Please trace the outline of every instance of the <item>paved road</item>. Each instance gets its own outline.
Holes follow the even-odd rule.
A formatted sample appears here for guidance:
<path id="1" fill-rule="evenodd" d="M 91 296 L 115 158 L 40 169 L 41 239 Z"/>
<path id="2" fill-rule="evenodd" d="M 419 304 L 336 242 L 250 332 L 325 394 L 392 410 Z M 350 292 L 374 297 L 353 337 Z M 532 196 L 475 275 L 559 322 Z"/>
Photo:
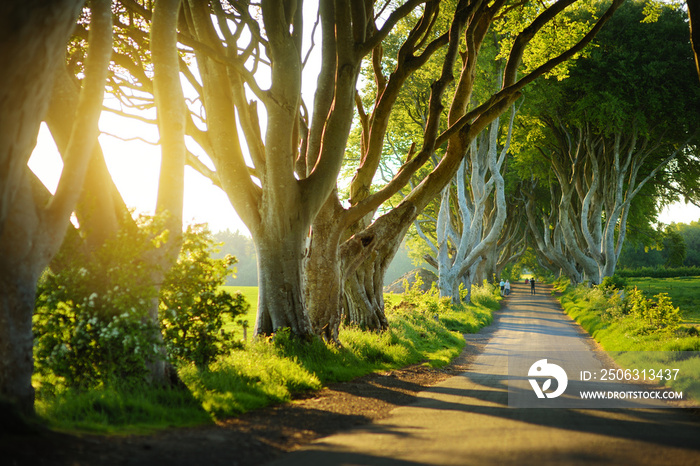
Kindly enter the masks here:
<path id="1" fill-rule="evenodd" d="M 508 353 L 513 350 L 558 352 L 573 351 L 594 361 L 592 342 L 576 323 L 562 313 L 558 304 L 541 285 L 534 296 L 522 285 L 516 285 L 497 321 L 485 333 L 490 335 L 489 342 L 467 372 L 449 379 L 422 393 L 415 404 L 395 409 L 388 418 L 360 428 L 323 438 L 301 450 L 281 457 L 273 465 L 454 465 L 477 464 L 691 464 L 700 465 L 700 417 L 679 409 L 531 409 L 507 407 Z"/>

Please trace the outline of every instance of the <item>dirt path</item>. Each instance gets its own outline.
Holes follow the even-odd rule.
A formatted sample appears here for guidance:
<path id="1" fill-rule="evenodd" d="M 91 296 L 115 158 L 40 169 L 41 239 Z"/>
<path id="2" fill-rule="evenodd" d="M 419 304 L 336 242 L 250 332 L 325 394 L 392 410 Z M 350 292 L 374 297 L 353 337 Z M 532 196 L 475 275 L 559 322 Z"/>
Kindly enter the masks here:
<path id="1" fill-rule="evenodd" d="M 513 293 L 492 329 L 492 336 L 483 351 L 463 373 L 448 379 L 420 394 L 418 403 L 394 409 L 390 416 L 368 425 L 321 439 L 294 453 L 282 456 L 273 465 L 339 464 L 392 465 L 535 464 L 700 464 L 700 418 L 680 409 L 529 409 L 508 407 L 508 355 L 515 351 L 542 351 L 557 357 L 565 352 L 576 354 L 576 363 L 591 364 L 597 360 L 593 352 L 595 344 L 561 309 L 545 287 L 539 285 L 535 297 L 521 284 L 514 286 Z"/>

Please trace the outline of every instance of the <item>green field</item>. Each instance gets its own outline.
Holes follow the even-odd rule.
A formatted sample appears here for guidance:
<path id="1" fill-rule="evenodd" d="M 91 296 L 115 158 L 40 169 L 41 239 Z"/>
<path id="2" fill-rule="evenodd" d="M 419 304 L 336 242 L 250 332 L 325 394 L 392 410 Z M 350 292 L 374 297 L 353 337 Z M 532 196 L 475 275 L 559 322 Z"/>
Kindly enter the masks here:
<path id="1" fill-rule="evenodd" d="M 241 292 L 250 306 L 250 308 L 246 316 L 243 316 L 236 320 L 247 320 L 248 326 L 247 333 L 248 341 L 250 341 L 255 324 L 256 319 L 258 296 L 258 287 L 254 286 L 222 286 L 221 288 L 230 293 Z M 228 331 L 232 329 L 236 332 L 236 337 L 242 339 L 243 339 L 243 329 L 241 325 L 235 322 L 229 323 L 225 328 Z"/>
<path id="2" fill-rule="evenodd" d="M 682 313 L 683 323 L 700 326 L 700 277 L 697 276 L 693 277 L 657 278 L 642 277 L 630 278 L 627 279 L 629 285 L 637 286 L 649 298 L 660 293 L 667 293 L 675 306 L 679 307 Z"/>

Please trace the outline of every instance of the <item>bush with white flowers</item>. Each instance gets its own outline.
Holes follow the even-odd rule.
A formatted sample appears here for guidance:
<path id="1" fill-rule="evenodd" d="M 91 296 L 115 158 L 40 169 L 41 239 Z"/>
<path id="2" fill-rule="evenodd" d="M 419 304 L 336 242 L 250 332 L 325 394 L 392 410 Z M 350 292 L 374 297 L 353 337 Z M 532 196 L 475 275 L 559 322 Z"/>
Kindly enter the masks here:
<path id="1" fill-rule="evenodd" d="M 103 247 L 88 254 L 80 250 L 62 250 L 62 254 L 71 256 L 60 261 L 62 266 L 45 272 L 39 283 L 34 319 L 35 349 L 35 370 L 39 375 L 57 375 L 61 385 L 85 389 L 102 385 L 111 381 L 129 382 L 143 380 L 147 374 L 147 365 L 160 356 L 156 345 L 158 328 L 147 318 L 148 302 L 156 297 L 156 291 L 148 278 L 155 268 L 143 260 L 143 253 L 154 247 L 146 225 L 138 229 L 123 231 Z"/>

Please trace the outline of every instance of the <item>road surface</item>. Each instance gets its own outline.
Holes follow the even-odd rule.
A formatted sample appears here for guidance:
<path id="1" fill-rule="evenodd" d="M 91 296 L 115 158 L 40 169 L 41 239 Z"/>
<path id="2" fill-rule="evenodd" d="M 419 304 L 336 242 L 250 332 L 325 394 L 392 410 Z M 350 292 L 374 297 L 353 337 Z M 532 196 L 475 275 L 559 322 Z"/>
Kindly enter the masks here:
<path id="1" fill-rule="evenodd" d="M 272 465 L 449 465 L 488 464 L 639 464 L 700 465 L 700 416 L 682 409 L 659 408 L 614 409 L 518 408 L 508 407 L 508 355 L 514 351 L 542 351 L 555 356 L 570 351 L 579 358 L 595 360 L 595 344 L 580 327 L 562 312 L 558 302 L 551 297 L 548 288 L 538 284 L 535 297 L 521 284 L 517 284 L 493 325 L 480 334 L 466 338 L 490 337 L 483 351 L 474 361 L 467 372 L 450 378 L 422 393 L 415 404 L 395 409 L 388 418 L 356 429 L 320 439 L 300 450 L 280 457 Z"/>

